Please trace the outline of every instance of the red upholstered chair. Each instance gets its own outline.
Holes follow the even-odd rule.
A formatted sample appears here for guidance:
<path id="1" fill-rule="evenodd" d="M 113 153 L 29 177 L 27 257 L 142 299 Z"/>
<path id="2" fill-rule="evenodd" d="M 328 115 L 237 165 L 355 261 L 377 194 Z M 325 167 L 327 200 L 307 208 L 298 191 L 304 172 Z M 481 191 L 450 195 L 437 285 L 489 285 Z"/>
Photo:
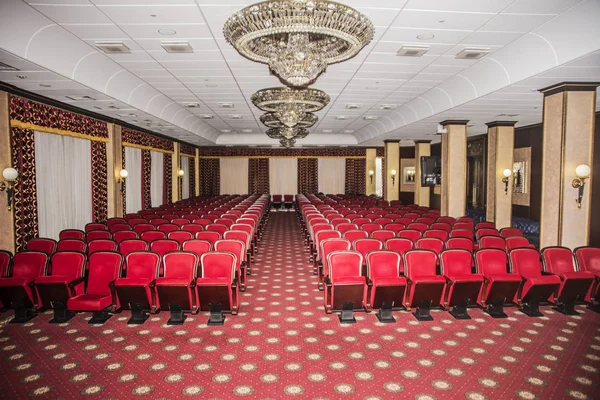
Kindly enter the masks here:
<path id="1" fill-rule="evenodd" d="M 101 251 L 117 251 L 117 244 L 115 241 L 107 239 L 99 239 L 88 242 L 88 246 L 87 250 L 88 256 L 96 252 Z"/>
<path id="2" fill-rule="evenodd" d="M 346 218 L 331 218 L 330 221 L 334 228 L 337 229 L 340 224 L 351 224 L 350 220 Z"/>
<path id="3" fill-rule="evenodd" d="M 374 223 L 382 225 L 383 227 L 388 224 L 393 223 L 393 219 L 389 218 L 381 217 L 380 218 L 376 218 L 374 221 Z"/>
<path id="4" fill-rule="evenodd" d="M 205 240 L 211 243 L 211 244 L 214 248 L 214 243 L 222 238 L 222 236 L 219 232 L 213 231 L 202 231 L 196 233 L 195 238 L 201 240 Z"/>
<path id="5" fill-rule="evenodd" d="M 403 258 L 404 262 L 405 274 L 407 278 L 407 295 L 405 307 L 409 310 L 414 306 L 418 307 L 414 315 L 420 320 L 433 320 L 429 312 L 430 307 L 439 305 L 442 294 L 447 280 L 442 276 L 436 274 L 436 268 L 438 257 L 433 251 L 416 249 L 405 252 Z"/>
<path id="6" fill-rule="evenodd" d="M 523 234 L 521 230 L 517 228 L 507 227 L 508 228 L 504 228 L 500 229 L 500 235 L 505 238 L 523 236 Z"/>
<path id="7" fill-rule="evenodd" d="M 152 231 L 156 230 L 156 227 L 154 225 L 146 223 L 141 223 L 134 226 L 133 225 L 133 230 L 140 235 L 144 232 L 148 231 Z"/>
<path id="8" fill-rule="evenodd" d="M 476 231 L 480 229 L 496 229 L 495 222 L 483 221 L 481 222 L 480 222 L 475 225 L 475 229 Z"/>
<path id="9" fill-rule="evenodd" d="M 87 233 L 93 231 L 100 230 L 104 230 L 104 231 L 108 230 L 108 226 L 104 224 L 96 223 L 89 223 L 85 225 L 85 232 Z"/>
<path id="10" fill-rule="evenodd" d="M 70 239 L 85 240 L 85 234 L 83 231 L 74 229 L 68 229 L 61 231 L 59 234 L 59 239 L 61 240 L 66 239 Z"/>
<path id="11" fill-rule="evenodd" d="M 396 233 L 395 231 L 382 229 L 383 230 L 378 230 L 371 232 L 371 238 L 379 240 L 383 242 L 388 239 L 396 237 Z"/>
<path id="12" fill-rule="evenodd" d="M 11 252 L 3 250 L 0 250 L 0 278 L 9 276 L 12 270 L 12 266 L 13 256 Z"/>
<path id="13" fill-rule="evenodd" d="M 354 230 L 358 230 L 358 225 L 357 225 L 353 223 L 341 223 L 343 224 L 339 224 L 336 228 L 339 232 L 343 234 L 348 231 Z"/>
<path id="14" fill-rule="evenodd" d="M 396 252 L 402 257 L 406 251 L 414 249 L 414 244 L 412 240 L 405 238 L 393 238 L 385 241 L 384 248 L 388 250 Z M 401 258 L 400 270 L 400 274 L 404 274 L 404 270 L 403 259 Z"/>
<path id="15" fill-rule="evenodd" d="M 165 224 L 159 225 L 156 229 L 159 231 L 161 231 L 167 234 L 174 231 L 178 231 L 179 229 L 179 227 L 177 225 L 168 223 L 170 224 Z"/>
<path id="16" fill-rule="evenodd" d="M 468 230 L 472 232 L 474 232 L 474 226 L 472 223 L 468 222 L 460 222 L 458 221 L 454 223 L 453 228 L 455 230 L 461 229 Z"/>
<path id="17" fill-rule="evenodd" d="M 489 248 L 505 250 L 506 246 L 505 239 L 499 236 L 482 236 L 484 237 L 480 237 L 478 241 L 480 249 L 484 249 Z"/>
<path id="18" fill-rule="evenodd" d="M 460 217 L 455 221 L 458 223 L 468 223 L 474 226 L 474 221 L 472 217 L 462 216 L 464 217 Z"/>
<path id="19" fill-rule="evenodd" d="M 160 239 L 154 241 L 150 243 L 150 251 L 158 254 L 162 258 L 166 254 L 172 252 L 178 251 L 181 247 L 180 243 L 174 240 L 166 239 Z M 161 276 L 162 274 L 162 268 L 161 270 Z"/>
<path id="20" fill-rule="evenodd" d="M 121 231 L 133 231 L 133 228 L 129 225 L 125 223 L 115 223 L 117 224 L 109 225 L 109 231 L 114 234 L 115 233 Z"/>
<path id="21" fill-rule="evenodd" d="M 422 237 L 422 232 L 418 230 L 412 229 L 406 229 L 398 232 L 398 237 L 402 238 L 406 238 L 411 240 L 415 242 Z"/>
<path id="22" fill-rule="evenodd" d="M 239 296 L 238 291 L 239 286 L 236 274 L 236 269 L 239 264 L 239 260 L 233 253 L 225 251 L 216 251 L 207 253 L 201 255 L 201 277 L 198 277 L 196 281 L 197 294 L 201 311 L 209 311 L 212 304 L 218 304 L 223 312 L 230 312 L 235 316 L 239 310 L 238 301 Z"/>
<path id="23" fill-rule="evenodd" d="M 358 251 L 345 251 L 333 251 L 327 255 L 328 273 L 325 279 L 326 286 L 324 296 L 324 301 L 326 313 L 331 313 L 335 311 L 341 311 L 344 303 L 353 303 L 354 310 L 361 310 L 365 309 L 367 300 L 367 290 L 366 279 L 362 274 L 363 257 Z"/>
<path id="24" fill-rule="evenodd" d="M 391 224 L 386 224 L 384 227 L 384 229 L 389 230 L 396 232 L 396 234 L 400 231 L 406 229 L 406 227 L 404 224 L 398 223 L 389 223 Z"/>
<path id="25" fill-rule="evenodd" d="M 449 237 L 450 235 L 450 238 L 458 237 L 467 238 L 473 240 L 474 235 L 472 231 L 468 229 L 455 229 L 453 228 L 450 232 Z"/>
<path id="26" fill-rule="evenodd" d="M 446 223 L 452 226 L 453 226 L 456 221 L 456 219 L 452 217 L 445 216 L 441 216 L 435 221 L 438 223 Z"/>
<path id="27" fill-rule="evenodd" d="M 438 256 L 444 248 L 445 243 L 441 239 L 435 238 L 419 238 L 415 243 L 415 249 L 426 249 L 434 251 Z"/>
<path id="28" fill-rule="evenodd" d="M 46 307 L 52 307 L 54 312 L 54 318 L 50 320 L 50 323 L 63 323 L 70 319 L 75 315 L 67 310 L 67 301 L 72 297 L 83 294 L 85 281 L 85 268 L 87 259 L 84 253 L 67 251 L 57 253 L 52 256 L 49 270 L 50 274 L 36 278 L 35 284 L 39 298 L 40 305 Z"/>
<path id="29" fill-rule="evenodd" d="M 109 218 L 106 225 L 110 228 L 112 225 L 119 224 L 127 224 L 126 220 L 123 218 Z"/>
<path id="30" fill-rule="evenodd" d="M 410 218 L 404 217 L 399 217 L 401 218 L 397 218 L 393 221 L 396 223 L 399 223 L 404 225 L 407 226 L 412 223 L 414 222 L 414 220 Z"/>
<path id="31" fill-rule="evenodd" d="M 590 290 L 595 278 L 594 274 L 589 271 L 579 271 L 574 261 L 573 254 L 569 248 L 557 246 L 543 248 L 541 253 L 544 272 L 558 276 L 561 282 L 555 301 L 558 307 L 557 310 L 562 313 L 569 315 L 575 315 L 579 314 L 574 309 L 574 305 L 576 301 L 583 301 Z"/>
<path id="32" fill-rule="evenodd" d="M 242 266 L 244 266 L 246 270 L 246 274 L 250 275 L 252 266 L 252 239 L 249 233 L 245 231 L 237 230 L 229 230 L 223 235 L 223 239 L 231 239 L 240 240 L 244 242 L 246 246 L 246 254 L 242 261 Z"/>
<path id="33" fill-rule="evenodd" d="M 443 305 L 447 308 L 452 306 L 456 307 L 450 313 L 457 319 L 470 319 L 466 309 L 467 305 L 476 305 L 478 301 L 479 296 L 483 282 L 483 278 L 481 275 L 472 273 L 471 268 L 473 262 L 472 253 L 462 249 L 446 249 L 439 254 L 441 270 L 446 279 L 446 285 Z"/>
<path id="34" fill-rule="evenodd" d="M 435 222 L 431 224 L 430 228 L 433 229 L 438 230 L 442 230 L 448 233 L 452 230 L 452 226 L 448 223 L 442 222 Z"/>
<path id="35" fill-rule="evenodd" d="M 312 259 L 313 256 L 316 252 L 315 245 L 316 247 L 315 238 L 316 233 L 322 230 L 334 230 L 334 229 L 333 225 L 326 223 L 320 223 L 310 226 L 309 227 L 309 242 L 308 240 L 309 248 L 309 253 Z"/>
<path id="36" fill-rule="evenodd" d="M 217 241 L 214 247 L 215 251 L 224 252 L 229 252 L 235 255 L 236 259 L 235 266 L 236 277 L 240 287 L 240 291 L 245 291 L 247 284 L 246 270 L 242 268 L 242 264 L 241 260 L 243 259 L 246 252 L 245 242 L 233 239 L 223 239 Z"/>
<path id="37" fill-rule="evenodd" d="M 26 247 L 27 251 L 38 251 L 46 253 L 49 255 L 51 255 L 56 252 L 57 247 L 57 243 L 55 240 L 47 238 L 35 238 L 30 240 L 29 240 Z"/>
<path id="38" fill-rule="evenodd" d="M 272 198 L 271 203 L 273 207 L 277 209 L 281 208 L 283 201 L 283 196 L 278 194 L 276 195 L 272 195 Z"/>
<path id="39" fill-rule="evenodd" d="M 343 238 L 348 240 L 352 243 L 355 240 L 359 239 L 368 238 L 369 234 L 365 231 L 361 230 L 350 230 L 343 233 Z"/>
<path id="40" fill-rule="evenodd" d="M 131 239 L 135 239 L 139 238 L 139 236 L 136 232 L 129 230 L 125 231 L 118 231 L 113 233 L 113 240 L 118 243 L 123 242 L 121 241 Z"/>
<path id="41" fill-rule="evenodd" d="M 161 218 L 155 218 L 157 219 L 152 219 L 148 221 L 148 223 L 156 227 L 157 227 L 160 225 L 169 223 L 169 221 L 165 219 Z"/>
<path id="42" fill-rule="evenodd" d="M 415 223 L 422 223 L 428 226 L 426 227 L 428 227 L 438 218 L 430 218 L 422 216 L 422 217 L 417 218 L 415 221 Z"/>
<path id="43" fill-rule="evenodd" d="M 128 224 L 133 227 L 139 224 L 145 224 L 147 223 L 146 219 L 138 215 L 137 217 L 133 218 L 128 218 L 126 215 L 125 219 L 126 219 Z"/>
<path id="44" fill-rule="evenodd" d="M 427 229 L 423 234 L 423 238 L 436 238 L 441 240 L 444 241 L 444 242 L 448 240 L 448 236 L 449 236 L 448 232 L 443 230 L 437 229 Z"/>
<path id="45" fill-rule="evenodd" d="M 89 269 L 86 289 L 84 294 L 79 295 L 69 298 L 67 302 L 67 308 L 71 311 L 93 311 L 93 317 L 89 320 L 89 324 L 102 324 L 110 318 L 109 311 L 117 311 L 120 307 L 114 286 L 115 281 L 121 274 L 123 263 L 123 256 L 119 253 L 108 251 L 99 251 L 91 254 L 88 261 Z"/>
<path id="46" fill-rule="evenodd" d="M 406 213 L 404 216 L 407 218 L 412 219 L 413 221 L 420 217 L 420 214 L 413 212 L 409 212 L 411 213 Z"/>
<path id="47" fill-rule="evenodd" d="M 229 229 L 226 225 L 213 223 L 215 224 L 210 224 L 206 226 L 206 230 L 209 231 L 217 232 L 221 234 L 221 236 Z"/>
<path id="48" fill-rule="evenodd" d="M 210 213 L 206 215 L 204 215 L 204 218 L 210 220 L 212 224 L 216 219 L 220 218 L 220 212 L 217 212 L 213 210 L 208 212 Z M 211 213 L 217 213 L 215 214 L 209 214 Z"/>
<path id="49" fill-rule="evenodd" d="M 216 220 L 215 221 L 216 224 L 225 225 L 228 229 L 233 225 L 235 221 L 225 218 L 220 218 Z"/>
<path id="50" fill-rule="evenodd" d="M 595 278 L 591 288 L 588 292 L 585 300 L 590 303 L 590 307 L 595 310 L 599 310 L 600 298 L 600 248 L 592 247 L 579 247 L 574 250 L 574 254 L 578 271 L 587 271 L 593 274 Z"/>
<path id="51" fill-rule="evenodd" d="M 176 240 L 181 245 L 186 241 L 194 238 L 194 236 L 192 233 L 184 231 L 172 231 L 174 232 L 169 232 L 167 236 L 169 238 L 167 239 Z"/>
<path id="52" fill-rule="evenodd" d="M 559 277 L 555 275 L 543 275 L 542 272 L 543 267 L 540 259 L 540 255 L 537 250 L 529 248 L 521 248 L 512 250 L 508 253 L 509 259 L 509 272 L 520 275 L 522 279 L 522 283 L 514 300 L 521 307 L 521 311 L 529 316 L 543 316 L 538 307 L 540 301 L 548 301 L 548 298 L 556 293 L 561 285 L 561 281 Z"/>
<path id="53" fill-rule="evenodd" d="M 498 249 L 480 249 L 475 254 L 475 259 L 476 271 L 483 276 L 484 279 L 480 303 L 487 313 L 496 318 L 505 318 L 507 317 L 503 310 L 504 303 L 512 303 L 522 282 L 521 276 L 516 274 L 507 272 L 508 258 L 505 251 Z"/>
<path id="54" fill-rule="evenodd" d="M 125 259 L 127 272 L 126 277 L 117 279 L 115 283 L 115 287 L 118 299 L 123 309 L 130 309 L 133 315 L 127 324 L 140 324 L 147 320 L 149 311 L 155 313 L 159 306 L 158 299 L 155 288 L 155 282 L 159 275 L 160 256 L 156 253 L 142 251 L 129 253 Z"/>
<path id="55" fill-rule="evenodd" d="M 200 225 L 204 228 L 208 225 L 212 223 L 212 220 L 205 218 L 202 218 L 198 219 L 194 219 L 192 223 L 196 225 Z"/>
<path id="56" fill-rule="evenodd" d="M 448 249 L 463 249 L 468 251 L 471 253 L 475 252 L 474 251 L 474 245 L 473 240 L 466 238 L 456 237 L 458 238 L 450 238 L 446 241 L 445 246 Z"/>
<path id="57" fill-rule="evenodd" d="M 346 239 L 325 239 L 320 244 L 321 248 L 320 252 L 322 259 L 322 264 L 318 270 L 318 289 L 323 291 L 323 284 L 326 277 L 329 271 L 328 261 L 327 256 L 331 253 L 335 251 L 350 250 L 352 245 L 350 241 Z"/>
<path id="58" fill-rule="evenodd" d="M 322 261 L 321 244 L 323 240 L 330 239 L 340 239 L 342 236 L 340 232 L 336 230 L 321 230 L 315 233 L 315 254 L 313 258 L 314 262 L 313 263 L 314 273 L 321 277 L 319 270 L 323 265 Z"/>
<path id="59" fill-rule="evenodd" d="M 178 226 L 178 227 L 182 227 L 183 225 L 190 224 L 191 222 L 191 220 L 184 218 L 176 218 L 171 220 L 171 223 Z"/>
<path id="60" fill-rule="evenodd" d="M 376 219 L 383 217 L 378 213 L 373 213 L 371 212 L 367 214 L 366 213 L 365 217 L 371 219 L 373 222 Z"/>
<path id="61" fill-rule="evenodd" d="M 89 242 L 99 239 L 107 239 L 112 240 L 113 236 L 109 231 L 105 230 L 94 230 L 92 231 L 88 231 L 86 234 L 86 241 Z"/>
<path id="62" fill-rule="evenodd" d="M 118 244 L 118 251 L 125 257 L 132 252 L 136 252 L 147 251 L 149 246 L 147 242 L 143 240 L 139 239 L 132 239 L 128 240 L 125 240 Z"/>
<path id="63" fill-rule="evenodd" d="M 294 195 L 292 194 L 285 194 L 283 198 L 284 207 L 289 209 L 293 208 L 294 200 Z"/>
<path id="64" fill-rule="evenodd" d="M 140 235 L 141 239 L 147 242 L 147 243 L 151 243 L 156 240 L 164 239 L 168 238 L 167 237 L 166 233 L 161 231 L 155 230 L 151 231 L 148 231 L 144 232 Z"/>
<path id="65" fill-rule="evenodd" d="M 0 301 L 4 307 L 12 307 L 15 311 L 15 315 L 11 322 L 16 323 L 23 323 L 35 317 L 38 306 L 38 299 L 37 292 L 34 287 L 34 282 L 37 278 L 46 274 L 49 259 L 49 255 L 45 252 L 33 251 L 25 251 L 15 254 L 13 259 L 12 274 L 10 277 L 0 277 Z"/>
<path id="66" fill-rule="evenodd" d="M 515 248 L 527 247 L 530 248 L 535 248 L 534 246 L 530 244 L 529 240 L 523 236 L 514 236 L 512 237 L 506 237 L 505 240 L 505 247 L 507 252 Z"/>
<path id="67" fill-rule="evenodd" d="M 367 310 L 369 311 L 373 308 L 377 309 L 381 307 L 384 302 L 393 302 L 393 309 L 401 309 L 404 305 L 404 300 L 407 282 L 405 277 L 401 275 L 402 256 L 398 252 L 387 250 L 380 250 L 378 251 L 373 251 L 367 254 L 367 283 L 369 288 Z"/>
<path id="68" fill-rule="evenodd" d="M 362 225 L 371 223 L 371 219 L 362 217 L 360 218 L 356 218 L 352 220 L 352 223 L 356 224 L 360 227 L 362 228 Z M 382 228 L 377 228 L 380 229 Z"/>
<path id="69" fill-rule="evenodd" d="M 407 229 L 416 230 L 422 233 L 429 229 L 429 225 L 422 223 L 415 222 L 408 224 Z"/>
<path id="70" fill-rule="evenodd" d="M 476 238 L 477 240 L 482 237 L 485 236 L 496 236 L 500 237 L 501 236 L 498 230 L 494 229 L 490 229 L 484 228 L 476 231 Z"/>
<path id="71" fill-rule="evenodd" d="M 363 262 L 362 275 L 366 277 L 367 276 L 366 261 L 366 256 L 370 251 L 381 250 L 383 249 L 383 243 L 379 240 L 371 238 L 365 238 L 361 239 L 357 239 L 352 242 L 352 250 L 359 252 L 363 257 Z"/>
<path id="72" fill-rule="evenodd" d="M 167 323 L 170 324 L 182 324 L 185 319 L 183 312 L 196 312 L 198 308 L 196 292 L 196 287 L 197 269 L 199 264 L 199 260 L 196 254 L 188 252 L 174 252 L 163 255 L 164 277 L 156 278 L 156 287 L 159 299 L 161 310 L 171 310 L 171 317 Z"/>

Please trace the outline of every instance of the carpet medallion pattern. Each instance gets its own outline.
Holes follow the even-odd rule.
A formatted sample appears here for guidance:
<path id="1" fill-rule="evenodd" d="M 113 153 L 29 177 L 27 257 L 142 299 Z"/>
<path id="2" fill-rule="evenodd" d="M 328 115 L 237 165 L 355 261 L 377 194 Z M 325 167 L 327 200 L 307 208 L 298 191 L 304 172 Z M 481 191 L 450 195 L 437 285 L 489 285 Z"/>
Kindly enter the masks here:
<path id="1" fill-rule="evenodd" d="M 168 313 L 155 314 L 143 325 L 127 325 L 128 312 L 113 316 L 105 325 L 87 325 L 90 314 L 80 314 L 67 323 L 58 325 L 47 324 L 50 314 L 42 314 L 25 325 L 7 325 L 8 313 L 3 314 L 0 329 L 0 399 L 24 399 L 32 397 L 69 399 L 83 396 L 102 399 L 124 399 L 142 397 L 157 399 L 180 399 L 188 397 L 207 399 L 280 399 L 293 397 L 311 399 L 512 399 L 600 399 L 600 315 L 578 306 L 581 315 L 568 317 L 542 306 L 543 318 L 529 318 L 511 307 L 507 311 L 509 319 L 494 320 L 479 310 L 471 310 L 472 321 L 457 321 L 445 312 L 433 312 L 434 322 L 418 322 L 407 312 L 394 312 L 397 324 L 380 324 L 374 314 L 356 313 L 357 325 L 340 325 L 336 316 L 324 314 L 322 293 L 318 289 L 294 212 L 272 213 L 261 243 L 247 291 L 241 294 L 239 316 L 228 316 L 223 326 L 207 326 L 208 314 L 191 315 L 182 326 L 167 326 Z"/>

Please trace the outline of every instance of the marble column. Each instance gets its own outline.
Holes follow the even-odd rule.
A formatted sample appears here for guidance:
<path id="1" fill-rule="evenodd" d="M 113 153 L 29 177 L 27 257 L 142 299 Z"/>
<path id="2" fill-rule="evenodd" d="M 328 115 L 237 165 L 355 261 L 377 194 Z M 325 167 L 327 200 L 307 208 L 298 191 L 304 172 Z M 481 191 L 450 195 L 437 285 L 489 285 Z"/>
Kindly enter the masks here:
<path id="1" fill-rule="evenodd" d="M 122 128 L 120 125 L 109 123 L 108 128 L 109 141 L 107 144 L 107 179 L 108 215 L 109 218 L 115 217 L 119 218 L 123 218 L 123 198 L 121 190 L 121 185 L 118 181 L 120 180 L 120 172 L 122 169 Z"/>
<path id="2" fill-rule="evenodd" d="M 171 159 L 172 161 L 172 202 L 174 203 L 180 200 L 180 181 L 178 173 L 181 167 L 180 164 L 180 145 L 178 142 L 174 142 L 174 152 Z"/>
<path id="3" fill-rule="evenodd" d="M 421 168 L 421 157 L 426 157 L 431 155 L 431 140 L 415 140 L 415 171 L 414 194 L 414 200 L 415 204 L 425 207 L 430 207 L 430 195 L 431 189 L 427 186 L 421 186 L 422 169 Z"/>
<path id="4" fill-rule="evenodd" d="M 512 174 L 514 163 L 514 127 L 517 121 L 496 121 L 487 123 L 488 129 L 487 199 L 486 216 L 486 220 L 495 222 L 497 229 L 511 226 L 512 212 L 513 177 Z M 510 175 L 507 177 L 504 176 L 504 170 L 510 170 Z"/>
<path id="5" fill-rule="evenodd" d="M 441 194 L 441 215 L 457 218 L 466 215 L 466 181 L 467 125 L 468 121 L 464 120 L 447 120 L 440 123 L 446 128 L 446 133 L 442 133 L 442 171 Z"/>
<path id="6" fill-rule="evenodd" d="M 376 193 L 376 156 L 377 154 L 376 149 L 366 149 L 366 169 L 365 173 L 366 175 L 366 195 L 370 195 Z M 373 173 L 371 176 L 371 170 Z"/>
<path id="7" fill-rule="evenodd" d="M 399 200 L 400 174 L 400 155 L 399 140 L 384 140 L 385 148 L 385 169 L 384 167 L 386 181 L 384 199 L 388 201 Z M 392 175 L 392 171 L 396 172 L 395 176 Z"/>

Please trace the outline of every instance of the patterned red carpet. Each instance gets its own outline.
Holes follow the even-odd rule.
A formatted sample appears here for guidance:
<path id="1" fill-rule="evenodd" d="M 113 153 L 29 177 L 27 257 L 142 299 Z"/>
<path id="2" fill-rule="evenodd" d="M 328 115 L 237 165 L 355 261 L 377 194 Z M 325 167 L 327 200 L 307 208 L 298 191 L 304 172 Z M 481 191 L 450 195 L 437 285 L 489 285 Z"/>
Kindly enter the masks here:
<path id="1" fill-rule="evenodd" d="M 191 396 L 206 399 L 230 399 L 240 397 L 259 399 L 305 398 L 394 399 L 501 399 L 600 398 L 600 316 L 580 307 L 581 316 L 565 317 L 544 306 L 545 318 L 531 319 L 509 308 L 510 319 L 494 320 L 477 310 L 471 311 L 472 321 L 456 321 L 445 312 L 434 312 L 434 322 L 420 323 L 407 313 L 395 313 L 397 324 L 379 324 L 374 314 L 357 314 L 358 324 L 341 327 L 336 317 L 324 314 L 322 302 L 294 213 L 280 212 L 272 215 L 262 242 L 248 290 L 241 298 L 241 314 L 227 317 L 224 327 L 206 327 L 207 315 L 191 316 L 182 327 L 166 327 L 167 313 L 154 316 L 142 326 L 126 326 L 127 314 L 115 316 L 103 326 L 88 326 L 89 314 L 81 314 L 62 326 L 47 324 L 50 315 L 41 315 L 25 325 L 6 325 L 4 321 L 0 327 L 0 398 L 11 399 L 34 397 L 67 399 L 82 396 L 125 399 L 140 396 L 176 399 Z"/>

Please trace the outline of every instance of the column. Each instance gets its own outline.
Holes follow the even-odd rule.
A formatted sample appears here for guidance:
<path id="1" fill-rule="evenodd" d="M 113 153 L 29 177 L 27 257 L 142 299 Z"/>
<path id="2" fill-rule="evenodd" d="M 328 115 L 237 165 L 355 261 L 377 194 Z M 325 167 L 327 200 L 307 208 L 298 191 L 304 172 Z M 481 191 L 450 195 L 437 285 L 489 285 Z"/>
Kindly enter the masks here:
<path id="1" fill-rule="evenodd" d="M 421 187 L 421 181 L 422 173 L 420 161 L 422 157 L 431 155 L 431 140 L 415 140 L 415 173 L 414 196 L 414 200 L 415 204 L 425 207 L 430 207 L 430 194 L 431 190 L 430 187 Z"/>
<path id="2" fill-rule="evenodd" d="M 511 226 L 512 212 L 513 177 L 512 174 L 514 163 L 514 127 L 517 121 L 496 121 L 487 123 L 488 129 L 487 197 L 486 214 L 486 220 L 495 222 L 497 229 Z M 503 174 L 505 170 L 508 170 L 507 175 Z"/>
<path id="3" fill-rule="evenodd" d="M 0 181 L 5 181 L 1 174 L 4 169 L 12 166 L 11 136 L 9 106 L 9 95 L 5 92 L 0 92 Z M 8 250 L 14 254 L 15 250 L 14 213 L 14 207 L 9 211 L 7 205 L 7 193 L 4 191 L 0 193 L 0 249 Z"/>
<path id="4" fill-rule="evenodd" d="M 195 152 L 196 156 L 194 160 L 195 166 L 195 196 L 199 196 L 200 194 L 200 176 L 199 155 L 199 149 L 197 148 L 196 147 Z"/>
<path id="5" fill-rule="evenodd" d="M 109 123 L 108 128 L 109 141 L 107 144 L 107 180 L 108 216 L 110 218 L 114 217 L 123 218 L 123 198 L 121 190 L 121 185 L 118 181 L 120 180 L 120 172 L 122 169 L 122 128 L 120 125 Z"/>
<path id="6" fill-rule="evenodd" d="M 366 172 L 365 170 L 366 178 L 366 195 L 368 196 L 376 192 L 376 158 L 377 154 L 376 149 L 366 149 Z"/>
<path id="7" fill-rule="evenodd" d="M 400 174 L 400 151 L 399 144 L 400 140 L 384 140 L 385 152 L 385 177 L 386 183 L 385 188 L 384 199 L 388 201 L 399 200 Z M 391 174 L 395 171 L 395 175 Z"/>
<path id="8" fill-rule="evenodd" d="M 468 121 L 464 120 L 447 120 L 440 123 L 446 128 L 446 133 L 442 133 L 442 171 L 441 194 L 441 215 L 454 217 L 456 218 L 466 215 L 466 155 L 467 149 L 466 142 L 467 126 Z"/>
<path id="9" fill-rule="evenodd" d="M 588 245 L 591 219 L 591 206 L 590 199 L 592 179 L 585 179 L 581 203 L 577 201 L 579 190 L 572 185 L 577 177 L 576 170 L 579 165 L 593 166 L 593 147 L 595 118 L 596 88 L 600 83 L 561 83 L 541 90 L 544 95 L 543 124 L 542 196 L 540 230 L 540 246 L 565 246 L 571 248 Z"/>
<path id="10" fill-rule="evenodd" d="M 171 159 L 172 161 L 172 202 L 174 203 L 180 200 L 180 181 L 178 173 L 180 169 L 180 145 L 178 142 L 174 142 L 174 152 Z"/>

